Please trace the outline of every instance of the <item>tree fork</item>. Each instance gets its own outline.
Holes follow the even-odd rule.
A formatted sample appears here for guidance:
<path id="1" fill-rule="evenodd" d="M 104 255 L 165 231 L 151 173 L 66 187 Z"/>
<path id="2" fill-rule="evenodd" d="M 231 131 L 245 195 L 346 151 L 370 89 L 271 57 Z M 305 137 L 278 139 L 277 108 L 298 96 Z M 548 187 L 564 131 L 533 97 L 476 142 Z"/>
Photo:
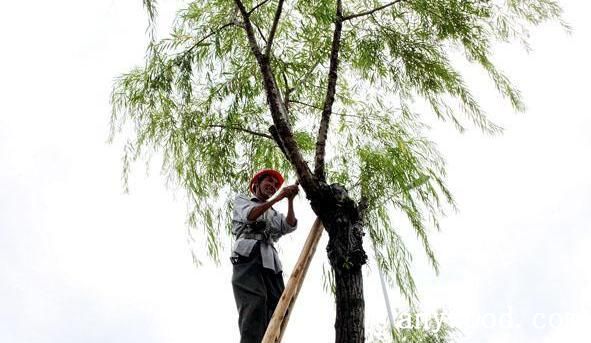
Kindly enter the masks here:
<path id="1" fill-rule="evenodd" d="M 244 27 L 250 47 L 260 69 L 263 79 L 263 83 L 272 118 L 289 160 L 296 170 L 299 179 L 301 184 L 308 196 L 317 193 L 318 185 L 300 151 L 296 143 L 287 121 L 286 109 L 280 98 L 278 88 L 274 78 L 269 58 L 261 52 L 261 50 L 256 41 L 253 28 L 249 18 L 249 14 L 240 0 L 234 0 L 244 20 Z"/>
<path id="2" fill-rule="evenodd" d="M 268 103 L 274 124 L 270 131 L 275 138 L 279 140 L 278 144 L 296 170 L 299 179 L 313 210 L 321 219 L 330 236 L 327 251 L 330 262 L 335 274 L 337 313 L 335 324 L 337 343 L 359 343 L 364 341 L 364 308 L 362 275 L 361 268 L 368 258 L 362 247 L 362 218 L 355 203 L 349 196 L 345 188 L 337 184 L 327 186 L 324 176 L 324 159 L 317 160 L 316 167 L 320 166 L 321 172 L 313 175 L 297 146 L 287 121 L 286 108 L 281 100 L 268 55 L 263 54 L 255 39 L 254 31 L 247 12 L 241 0 L 234 0 L 244 20 L 244 26 L 251 50 L 257 62 L 261 72 Z M 333 51 L 331 59 L 331 66 L 334 71 L 327 94 L 330 104 L 324 107 L 323 120 L 319 134 L 325 137 L 317 143 L 317 159 L 319 149 L 324 153 L 324 143 L 332 106 L 331 97 L 334 102 L 334 89 L 336 85 L 336 67 L 338 63 L 338 53 L 341 25 L 336 25 L 336 41 L 333 41 Z M 342 20 L 341 0 L 337 2 L 338 21 Z"/>

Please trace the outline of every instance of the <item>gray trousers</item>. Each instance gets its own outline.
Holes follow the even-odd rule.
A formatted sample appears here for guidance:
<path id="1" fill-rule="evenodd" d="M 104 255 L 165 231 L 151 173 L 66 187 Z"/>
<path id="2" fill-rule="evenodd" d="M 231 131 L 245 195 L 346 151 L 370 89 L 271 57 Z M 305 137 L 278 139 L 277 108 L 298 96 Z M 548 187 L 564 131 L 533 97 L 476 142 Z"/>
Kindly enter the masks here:
<path id="1" fill-rule="evenodd" d="M 237 261 L 233 261 L 233 267 L 232 284 L 234 296 L 239 316 L 238 323 L 241 336 L 240 343 L 260 343 L 264 336 L 268 324 L 273 314 L 275 308 L 284 289 L 284 283 L 282 273 L 277 274 L 272 270 L 263 268 L 260 252 L 259 243 L 253 249 L 249 257 L 240 257 Z"/>

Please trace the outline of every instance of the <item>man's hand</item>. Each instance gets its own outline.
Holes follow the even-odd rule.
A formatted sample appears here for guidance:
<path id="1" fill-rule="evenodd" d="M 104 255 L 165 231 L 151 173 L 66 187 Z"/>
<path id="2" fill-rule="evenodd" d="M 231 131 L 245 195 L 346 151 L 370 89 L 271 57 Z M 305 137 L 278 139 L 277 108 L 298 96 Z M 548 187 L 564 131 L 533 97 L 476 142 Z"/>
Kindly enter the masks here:
<path id="1" fill-rule="evenodd" d="M 289 202 L 288 214 L 291 210 L 292 214 L 290 218 L 287 222 L 291 225 L 295 225 L 296 218 L 293 215 L 293 205 L 292 201 L 296 194 L 297 195 L 299 191 L 298 184 L 296 184 L 284 187 L 280 191 L 273 199 L 260 205 L 253 208 L 248 214 L 247 219 L 253 221 L 255 220 L 274 204 L 280 201 L 284 198 L 288 198 Z"/>
<path id="2" fill-rule="evenodd" d="M 287 199 L 291 200 L 298 194 L 299 190 L 299 188 L 297 184 L 287 186 L 283 188 L 277 196 L 277 200 L 280 200 L 284 198 L 289 198 Z"/>
<path id="3" fill-rule="evenodd" d="M 288 188 L 290 193 L 287 197 L 290 201 L 298 194 L 299 190 L 299 188 L 297 184 L 295 184 L 293 185 L 285 187 Z"/>
<path id="4" fill-rule="evenodd" d="M 290 226 L 296 226 L 297 224 L 297 220 L 295 216 L 294 209 L 293 201 L 294 197 L 298 194 L 299 190 L 299 185 L 297 182 L 293 185 L 288 186 L 284 189 L 287 194 L 286 196 L 288 199 L 288 213 L 286 218 L 287 222 Z"/>

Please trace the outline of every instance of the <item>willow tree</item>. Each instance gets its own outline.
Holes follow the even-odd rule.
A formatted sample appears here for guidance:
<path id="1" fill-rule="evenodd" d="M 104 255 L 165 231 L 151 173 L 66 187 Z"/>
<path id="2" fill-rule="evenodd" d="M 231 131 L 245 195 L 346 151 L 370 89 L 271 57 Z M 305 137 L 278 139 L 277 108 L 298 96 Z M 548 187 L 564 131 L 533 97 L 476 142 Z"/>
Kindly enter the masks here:
<path id="1" fill-rule="evenodd" d="M 461 129 L 471 124 L 491 134 L 501 130 L 488 119 L 450 56 L 461 56 L 485 70 L 501 95 L 517 110 L 524 108 L 519 93 L 492 61 L 492 48 L 496 42 L 527 41 L 528 29 L 547 20 L 559 19 L 561 9 L 553 0 L 397 0 L 383 4 L 375 0 L 213 0 L 194 1 L 178 12 L 171 34 L 163 39 L 150 38 L 144 65 L 117 78 L 112 92 L 112 131 L 126 136 L 124 175 L 132 162 L 157 152 L 163 155 L 163 173 L 187 191 L 190 206 L 189 223 L 200 233 L 208 254 L 218 261 L 223 240 L 229 233 L 229 206 L 235 192 L 245 192 L 249 178 L 257 168 L 271 167 L 298 179 L 314 212 L 320 217 L 329 236 L 327 251 L 334 281 L 336 304 L 336 342 L 364 342 L 364 307 L 362 267 L 368 260 L 361 241 L 367 232 L 376 243 L 378 264 L 412 304 L 417 297 L 410 267 L 411 255 L 400 236 L 400 226 L 408 225 L 416 232 L 435 271 L 439 268 L 428 239 L 428 229 L 439 228 L 438 218 L 455 205 L 446 184 L 444 162 L 425 135 L 425 115 L 432 115 Z M 152 1 L 143 0 L 152 19 L 157 11 Z M 408 221 L 391 221 L 399 213 Z"/>

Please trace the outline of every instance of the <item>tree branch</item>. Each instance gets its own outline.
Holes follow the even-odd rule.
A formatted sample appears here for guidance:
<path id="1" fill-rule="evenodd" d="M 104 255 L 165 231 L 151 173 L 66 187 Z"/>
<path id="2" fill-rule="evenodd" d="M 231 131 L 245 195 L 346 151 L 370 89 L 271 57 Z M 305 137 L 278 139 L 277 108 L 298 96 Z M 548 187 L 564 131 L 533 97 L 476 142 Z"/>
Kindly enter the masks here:
<path id="1" fill-rule="evenodd" d="M 325 171 L 324 164 L 326 142 L 330 118 L 335 97 L 338 74 L 339 53 L 341 44 L 341 37 L 343 20 L 342 11 L 342 0 L 337 0 L 336 17 L 331 50 L 327 90 L 324 102 L 320 124 L 316 144 L 315 162 L 314 175 L 320 180 L 325 181 Z"/>
<path id="2" fill-rule="evenodd" d="M 265 52 L 265 56 L 269 57 L 270 56 L 271 48 L 278 25 L 282 11 L 282 7 L 284 2 L 284 0 L 279 0 L 275 14 L 274 19 L 271 30 L 269 36 L 268 42 L 266 46 Z"/>
<path id="3" fill-rule="evenodd" d="M 275 126 L 271 125 L 269 128 L 269 132 L 270 132 L 273 138 L 284 155 L 286 159 L 286 160 L 290 161 L 290 157 L 283 143 Z"/>
<path id="4" fill-rule="evenodd" d="M 254 26 L 255 26 L 259 33 L 259 34 L 264 42 L 265 42 L 266 45 L 267 43 L 267 41 L 262 31 L 258 25 L 253 21 L 254 22 L 252 22 Z"/>
<path id="5" fill-rule="evenodd" d="M 235 20 L 231 20 L 233 21 L 227 23 L 216 29 L 211 31 L 211 32 L 203 37 L 189 48 L 187 51 L 189 52 L 191 51 L 202 43 L 207 39 L 216 34 L 217 34 L 227 27 L 237 24 Z M 249 11 L 247 13 L 249 17 L 254 11 L 255 11 L 262 6 L 268 2 L 270 0 L 264 0 L 258 4 Z M 262 32 L 260 33 L 263 38 L 263 40 L 265 40 L 264 36 L 263 36 Z"/>
<path id="6" fill-rule="evenodd" d="M 353 14 L 343 17 L 343 21 L 347 21 L 358 17 L 369 15 L 386 8 L 394 5 L 398 3 L 404 1 L 402 0 L 396 0 L 368 11 L 363 12 L 355 14 Z"/>
<path id="7" fill-rule="evenodd" d="M 277 86 L 268 57 L 262 54 L 256 40 L 253 27 L 248 14 L 241 0 L 234 0 L 236 5 L 244 20 L 244 28 L 252 52 L 258 64 L 263 80 L 263 85 L 266 93 L 269 109 L 280 140 L 283 144 L 288 159 L 295 169 L 302 186 L 308 195 L 318 193 L 318 184 L 314 178 L 296 143 L 290 128 L 286 119 L 287 115 L 285 107 L 281 100 Z"/>
<path id="8" fill-rule="evenodd" d="M 297 104 L 305 106 L 319 110 L 323 110 L 323 108 L 319 106 L 317 106 L 310 104 L 297 100 L 292 99 L 291 102 Z"/>
<path id="9" fill-rule="evenodd" d="M 214 35 L 218 34 L 220 32 L 224 29 L 228 27 L 237 24 L 235 23 L 237 22 L 234 21 L 227 23 L 216 29 L 211 31 L 211 32 L 203 37 L 189 48 L 186 52 L 191 52 L 193 49 L 197 47 L 207 39 Z"/>
<path id="10" fill-rule="evenodd" d="M 320 63 L 322 59 L 322 55 L 319 59 L 317 59 L 313 66 L 303 75 L 292 83 L 293 87 L 290 88 L 292 92 L 296 90 L 297 86 L 301 86 L 305 84 L 306 80 L 311 76 L 313 72 Z"/>
<path id="11" fill-rule="evenodd" d="M 286 110 L 289 114 L 289 104 L 291 100 L 291 93 L 293 92 L 294 88 L 289 86 L 289 84 L 285 73 L 283 70 L 282 75 L 285 86 L 285 97 L 284 101 Z"/>
<path id="12" fill-rule="evenodd" d="M 245 7 L 243 3 L 239 0 L 234 0 L 243 18 L 244 22 L 244 26 L 251 51 L 260 65 L 262 56 L 260 48 L 257 44 L 253 27 L 249 17 L 249 12 L 247 12 Z"/>
<path id="13" fill-rule="evenodd" d="M 321 111 L 324 109 L 321 107 L 306 103 L 298 100 L 290 99 L 291 104 L 292 103 L 301 105 L 316 109 Z M 341 113 L 337 112 L 332 112 L 335 114 L 342 116 L 347 116 L 363 118 L 361 116 L 350 114 Z"/>
<path id="14" fill-rule="evenodd" d="M 218 124 L 210 124 L 212 125 L 207 125 L 207 127 L 217 128 L 221 128 L 245 132 L 253 135 L 262 137 L 270 139 L 274 138 L 270 135 L 264 133 L 258 132 L 245 128 L 244 128 L 237 126 L 233 126 Z"/>
<path id="15" fill-rule="evenodd" d="M 261 2 L 255 6 L 249 11 L 247 13 L 249 17 L 255 10 L 256 10 L 260 7 L 267 3 L 270 0 L 265 0 Z"/>

